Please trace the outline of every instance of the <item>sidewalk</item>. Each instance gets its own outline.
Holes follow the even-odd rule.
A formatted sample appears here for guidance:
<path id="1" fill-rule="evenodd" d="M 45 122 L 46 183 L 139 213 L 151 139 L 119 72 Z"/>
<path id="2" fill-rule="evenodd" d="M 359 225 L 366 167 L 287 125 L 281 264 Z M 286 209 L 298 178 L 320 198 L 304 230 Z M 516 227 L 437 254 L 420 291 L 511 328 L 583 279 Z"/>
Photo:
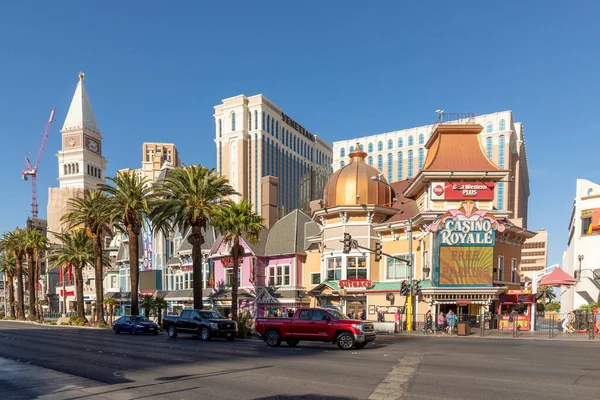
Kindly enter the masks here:
<path id="1" fill-rule="evenodd" d="M 590 338 L 589 333 L 567 333 L 559 331 L 537 331 L 533 332 L 529 331 L 517 331 L 515 336 L 512 331 L 494 330 L 486 330 L 482 332 L 478 329 L 472 329 L 471 334 L 467 336 L 460 336 L 455 334 L 451 335 L 440 333 L 426 333 L 421 330 L 409 332 L 400 332 L 392 335 L 395 336 L 409 336 L 432 337 L 440 338 L 445 337 L 450 338 L 473 339 L 526 339 L 530 340 L 563 341 L 577 341 L 600 342 L 597 334 L 595 338 Z"/>

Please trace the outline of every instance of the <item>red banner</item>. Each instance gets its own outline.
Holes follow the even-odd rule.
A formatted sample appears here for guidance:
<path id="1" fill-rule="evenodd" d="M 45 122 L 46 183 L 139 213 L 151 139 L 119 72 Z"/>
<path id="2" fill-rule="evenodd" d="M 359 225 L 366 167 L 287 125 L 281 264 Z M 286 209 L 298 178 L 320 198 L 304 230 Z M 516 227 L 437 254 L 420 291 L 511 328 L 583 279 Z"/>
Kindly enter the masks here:
<path id="1" fill-rule="evenodd" d="M 363 279 L 352 279 L 348 280 L 342 280 L 338 281 L 338 284 L 340 288 L 368 288 L 373 286 L 373 284 L 371 280 Z"/>
<path id="2" fill-rule="evenodd" d="M 494 182 L 439 182 L 435 183 L 432 183 L 432 199 L 455 200 L 486 200 L 490 201 L 494 199 Z"/>
<path id="3" fill-rule="evenodd" d="M 67 297 L 72 296 L 74 296 L 74 291 L 66 291 L 66 295 Z M 63 290 L 60 290 L 60 296 L 63 296 Z"/>

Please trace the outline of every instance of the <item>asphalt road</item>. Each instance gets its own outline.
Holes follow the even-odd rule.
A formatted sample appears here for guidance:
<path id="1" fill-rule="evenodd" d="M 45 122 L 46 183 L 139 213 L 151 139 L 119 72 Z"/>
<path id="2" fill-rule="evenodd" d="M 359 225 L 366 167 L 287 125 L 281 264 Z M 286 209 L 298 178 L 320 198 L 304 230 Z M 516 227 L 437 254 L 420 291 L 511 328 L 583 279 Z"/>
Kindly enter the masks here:
<path id="1" fill-rule="evenodd" d="M 600 343 L 469 338 L 381 337 L 371 346 L 358 351 L 340 351 L 333 345 L 307 343 L 294 347 L 269 348 L 260 341 L 248 340 L 232 342 L 219 341 L 205 342 L 183 335 L 171 340 L 164 334 L 153 336 L 114 335 L 111 331 L 60 327 L 47 327 L 11 322 L 0 322 L 0 399 L 7 399 L 218 399 L 536 399 L 599 398 Z"/>

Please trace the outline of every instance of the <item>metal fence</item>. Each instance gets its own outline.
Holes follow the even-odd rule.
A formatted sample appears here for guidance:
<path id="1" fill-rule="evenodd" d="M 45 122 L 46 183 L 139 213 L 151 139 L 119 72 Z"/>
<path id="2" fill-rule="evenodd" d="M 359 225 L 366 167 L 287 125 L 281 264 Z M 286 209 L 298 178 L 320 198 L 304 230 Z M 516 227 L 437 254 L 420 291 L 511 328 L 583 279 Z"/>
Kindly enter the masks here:
<path id="1" fill-rule="evenodd" d="M 555 313 L 538 313 L 535 317 L 535 331 L 530 329 L 530 316 L 519 315 L 512 317 L 506 314 L 457 315 L 455 324 L 450 328 L 448 319 L 438 320 L 438 315 L 432 315 L 429 320 L 426 314 L 415 315 L 412 332 L 406 331 L 406 321 L 403 321 L 402 332 L 410 334 L 435 335 L 448 335 L 513 338 L 561 339 L 566 340 L 594 340 L 598 334 L 600 323 L 596 322 L 594 313 L 587 311 L 576 311 L 572 313 L 563 315 Z"/>

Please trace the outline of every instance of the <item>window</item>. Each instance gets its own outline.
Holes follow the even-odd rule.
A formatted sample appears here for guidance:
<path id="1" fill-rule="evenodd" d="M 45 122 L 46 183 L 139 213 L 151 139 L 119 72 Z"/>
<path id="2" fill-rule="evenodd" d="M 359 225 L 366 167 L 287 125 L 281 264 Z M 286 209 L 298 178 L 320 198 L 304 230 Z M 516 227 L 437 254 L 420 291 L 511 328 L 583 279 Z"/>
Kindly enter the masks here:
<path id="1" fill-rule="evenodd" d="M 275 133 L 277 140 L 279 137 L 279 125 L 278 121 L 276 121 L 275 128 Z"/>
<path id="2" fill-rule="evenodd" d="M 378 151 L 382 151 L 383 149 L 383 142 L 381 141 L 379 141 L 377 145 L 377 147 Z"/>
<path id="3" fill-rule="evenodd" d="M 347 273 L 346 275 L 347 279 L 367 279 L 367 274 L 366 257 L 347 257 Z"/>
<path id="4" fill-rule="evenodd" d="M 424 158 L 424 152 L 423 148 L 420 148 L 418 151 L 418 170 L 421 170 L 423 166 Z"/>
<path id="5" fill-rule="evenodd" d="M 311 320 L 312 318 L 312 311 L 310 310 L 305 310 L 301 311 L 298 317 L 301 320 Z"/>
<path id="6" fill-rule="evenodd" d="M 272 132 L 270 130 L 270 117 L 271 116 L 267 115 L 266 128 L 266 129 L 268 133 Z"/>
<path id="7" fill-rule="evenodd" d="M 371 156 L 369 156 L 367 160 L 368 164 L 372 166 L 373 164 L 373 157 Z"/>
<path id="8" fill-rule="evenodd" d="M 110 283 L 110 287 L 112 288 L 116 288 L 117 286 L 117 276 L 111 276 Z"/>
<path id="9" fill-rule="evenodd" d="M 314 321 L 318 321 L 327 320 L 329 319 L 329 315 L 327 312 L 320 310 L 312 310 L 312 315 L 311 319 Z"/>
<path id="10" fill-rule="evenodd" d="M 378 155 L 377 158 L 378 162 L 377 167 L 378 168 L 380 172 L 381 171 L 383 170 L 383 159 L 382 155 Z"/>
<path id="11" fill-rule="evenodd" d="M 342 271 L 342 261 L 341 257 L 327 258 L 327 280 L 331 281 L 336 280 L 340 280 Z"/>
<path id="12" fill-rule="evenodd" d="M 390 280 L 401 279 L 407 279 L 409 276 L 409 268 L 405 262 L 401 261 L 395 259 L 390 257 L 386 257 L 387 261 L 386 270 L 386 279 Z M 398 257 L 408 258 L 408 254 L 403 254 Z"/>
<path id="13" fill-rule="evenodd" d="M 517 282 L 517 259 L 512 258 L 511 261 L 511 281 L 513 282 Z"/>
<path id="14" fill-rule="evenodd" d="M 349 151 L 350 153 L 354 152 L 355 149 L 354 146 L 350 146 Z"/>
<path id="15" fill-rule="evenodd" d="M 258 113 L 255 109 L 254 114 L 254 121 L 255 119 L 254 123 L 255 129 L 258 129 Z"/>
<path id="16" fill-rule="evenodd" d="M 398 141 L 398 147 L 401 148 L 403 147 L 403 138 L 399 138 Z"/>
<path id="17" fill-rule="evenodd" d="M 231 287 L 231 285 L 233 278 L 233 268 L 226 268 L 225 271 L 225 286 L 227 287 Z M 238 286 L 241 284 L 242 272 L 240 267 L 238 270 Z"/>
<path id="18" fill-rule="evenodd" d="M 492 122 L 488 122 L 486 126 L 486 133 L 492 133 L 493 131 L 493 124 Z"/>
<path id="19" fill-rule="evenodd" d="M 504 196 L 504 182 L 499 182 L 497 186 L 497 209 L 499 210 L 503 210 Z"/>
<path id="20" fill-rule="evenodd" d="M 234 131 L 236 130 L 236 116 L 235 112 L 232 112 L 231 117 L 231 130 Z"/>
<path id="21" fill-rule="evenodd" d="M 389 150 L 393 149 L 393 140 L 391 139 L 389 139 L 387 143 L 387 149 Z"/>
<path id="22" fill-rule="evenodd" d="M 408 152 L 408 177 L 409 179 L 413 177 L 413 152 L 414 151 L 410 150 Z"/>
<path id="23" fill-rule="evenodd" d="M 387 158 L 387 176 L 388 182 L 392 182 L 392 177 L 393 161 L 393 157 L 392 153 L 388 153 Z"/>
<path id="24" fill-rule="evenodd" d="M 222 121 L 220 118 L 218 121 L 218 136 L 221 137 L 222 137 Z M 151 151 L 147 150 L 146 155 L 146 161 L 149 162 L 151 157 L 150 152 Z"/>
<path id="25" fill-rule="evenodd" d="M 345 166 L 345 162 L 343 161 L 341 161 L 340 164 L 340 168 L 343 168 Z"/>
<path id="26" fill-rule="evenodd" d="M 271 118 L 271 131 L 270 131 L 272 135 L 275 133 L 275 124 L 274 126 L 275 119 L 273 118 Z"/>
<path id="27" fill-rule="evenodd" d="M 505 155 L 505 138 L 504 134 L 499 136 L 498 151 L 498 165 L 501 169 L 505 167 L 505 159 L 504 161 Z"/>
<path id="28" fill-rule="evenodd" d="M 345 150 L 346 149 L 342 148 L 340 150 L 340 157 L 345 157 Z"/>
<path id="29" fill-rule="evenodd" d="M 262 130 L 265 130 L 265 113 L 263 110 L 262 115 Z"/>
<path id="30" fill-rule="evenodd" d="M 414 145 L 414 140 L 413 136 L 409 136 L 408 141 L 408 145 L 409 147 Z"/>
<path id="31" fill-rule="evenodd" d="M 319 285 L 321 282 L 321 274 L 319 273 L 312 273 L 310 274 L 311 278 L 311 285 Z"/>
<path id="32" fill-rule="evenodd" d="M 592 225 L 592 218 L 590 217 L 586 217 L 588 218 L 582 218 L 581 230 L 581 234 L 583 235 L 587 235 L 592 233 L 591 229 Z"/>
<path id="33" fill-rule="evenodd" d="M 373 152 L 373 145 L 374 144 L 370 143 L 368 145 L 368 151 L 369 153 Z"/>
<path id="34" fill-rule="evenodd" d="M 504 131 L 506 128 L 505 124 L 505 120 L 503 119 L 501 119 L 499 123 L 499 131 Z"/>
<path id="35" fill-rule="evenodd" d="M 492 159 L 493 140 L 492 137 L 488 137 L 487 139 L 486 137 L 486 153 L 488 157 L 488 158 Z"/>
<path id="36" fill-rule="evenodd" d="M 251 131 L 252 129 L 252 118 L 251 111 L 248 116 L 248 130 Z"/>
<path id="37" fill-rule="evenodd" d="M 504 256 L 500 255 L 499 257 L 498 255 L 498 264 L 497 268 L 498 272 L 498 280 L 502 281 L 503 280 L 504 270 Z"/>
<path id="38" fill-rule="evenodd" d="M 290 285 L 290 265 L 278 265 L 269 267 L 268 284 L 270 286 L 286 286 Z"/>
<path id="39" fill-rule="evenodd" d="M 403 154 L 402 152 L 398 152 L 397 157 L 397 180 L 402 180 L 403 178 Z"/>
<path id="40" fill-rule="evenodd" d="M 424 143 L 424 136 L 423 134 L 419 134 L 418 139 L 418 143 L 419 145 L 423 145 Z"/>

